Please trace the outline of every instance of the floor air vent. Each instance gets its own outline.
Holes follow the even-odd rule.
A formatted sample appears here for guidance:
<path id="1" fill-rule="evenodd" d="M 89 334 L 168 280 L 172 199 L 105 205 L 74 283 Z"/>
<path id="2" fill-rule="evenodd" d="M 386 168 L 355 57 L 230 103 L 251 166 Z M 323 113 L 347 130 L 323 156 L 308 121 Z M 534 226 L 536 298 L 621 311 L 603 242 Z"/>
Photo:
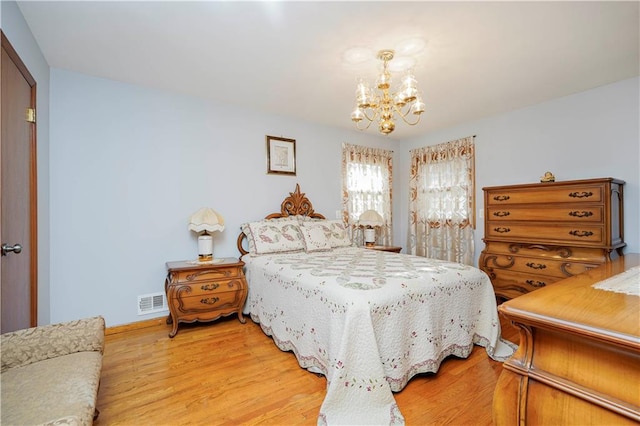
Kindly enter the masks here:
<path id="1" fill-rule="evenodd" d="M 142 295 L 138 296 L 138 315 L 142 315 L 154 313 L 168 310 L 165 294 L 163 293 L 155 293 L 153 294 Z"/>

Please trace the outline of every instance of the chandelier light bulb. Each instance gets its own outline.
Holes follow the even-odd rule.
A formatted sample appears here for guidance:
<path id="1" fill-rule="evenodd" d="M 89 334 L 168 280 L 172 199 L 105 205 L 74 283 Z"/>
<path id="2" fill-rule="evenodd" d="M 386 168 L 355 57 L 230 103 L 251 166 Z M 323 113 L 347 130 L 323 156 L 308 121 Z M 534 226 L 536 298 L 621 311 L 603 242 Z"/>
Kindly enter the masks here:
<path id="1" fill-rule="evenodd" d="M 403 96 L 402 92 L 397 94 L 394 100 L 394 103 L 400 108 L 404 107 L 406 105 L 405 96 Z"/>
<path id="2" fill-rule="evenodd" d="M 363 108 L 365 109 L 370 107 L 370 90 L 364 80 L 360 79 L 360 80 L 357 86 L 356 93 L 356 101 L 359 108 Z"/>
<path id="3" fill-rule="evenodd" d="M 352 121 L 356 122 L 357 123 L 361 121 L 364 117 L 364 114 L 360 108 L 356 107 L 352 113 L 351 116 Z"/>
<path id="4" fill-rule="evenodd" d="M 426 107 L 424 103 L 420 97 L 417 97 L 412 107 L 413 114 L 418 115 L 418 116 L 425 111 L 425 107 Z"/>
<path id="5" fill-rule="evenodd" d="M 391 74 L 385 69 L 379 76 L 376 82 L 376 85 L 378 89 L 383 90 L 389 89 L 391 85 Z"/>

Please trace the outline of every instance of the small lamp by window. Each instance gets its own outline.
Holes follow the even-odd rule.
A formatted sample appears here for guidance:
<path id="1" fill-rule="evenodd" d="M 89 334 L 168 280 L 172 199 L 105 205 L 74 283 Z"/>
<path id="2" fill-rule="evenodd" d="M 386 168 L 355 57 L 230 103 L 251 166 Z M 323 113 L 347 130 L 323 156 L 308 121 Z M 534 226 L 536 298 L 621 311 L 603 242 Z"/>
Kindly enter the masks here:
<path id="1" fill-rule="evenodd" d="M 374 210 L 368 210 L 359 215 L 359 226 L 364 227 L 364 241 L 366 246 L 369 247 L 374 246 L 376 242 L 376 228 L 385 224 L 382 216 Z"/>
<path id="2" fill-rule="evenodd" d="M 211 233 L 224 230 L 224 218 L 217 212 L 210 208 L 202 208 L 190 217 L 189 222 L 188 229 L 197 233 L 200 234 L 198 238 L 198 260 L 201 262 L 209 262 L 213 260 L 213 242 Z"/>

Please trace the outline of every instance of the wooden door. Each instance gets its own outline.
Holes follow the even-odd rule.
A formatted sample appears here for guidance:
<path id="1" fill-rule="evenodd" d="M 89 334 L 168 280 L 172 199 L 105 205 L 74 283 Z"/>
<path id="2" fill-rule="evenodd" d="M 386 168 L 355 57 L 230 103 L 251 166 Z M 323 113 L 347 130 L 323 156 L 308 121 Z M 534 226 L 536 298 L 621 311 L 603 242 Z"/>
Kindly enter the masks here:
<path id="1" fill-rule="evenodd" d="M 0 80 L 1 88 L 0 96 L 1 100 L 0 176 L 1 180 L 0 205 L 1 213 L 0 241 L 2 245 L 0 272 L 1 280 L 0 284 L 1 316 L 0 328 L 2 333 L 37 325 L 37 233 L 36 178 L 35 81 L 3 33 L 1 33 L 2 51 Z"/>

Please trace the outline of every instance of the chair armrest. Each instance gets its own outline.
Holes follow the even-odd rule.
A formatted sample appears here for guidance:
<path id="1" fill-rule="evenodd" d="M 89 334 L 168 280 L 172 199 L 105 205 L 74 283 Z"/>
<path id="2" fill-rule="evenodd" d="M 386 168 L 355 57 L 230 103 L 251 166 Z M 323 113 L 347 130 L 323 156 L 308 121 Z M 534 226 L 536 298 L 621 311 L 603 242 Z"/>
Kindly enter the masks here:
<path id="1" fill-rule="evenodd" d="M 3 373 L 6 369 L 27 365 L 39 361 L 78 352 L 89 351 L 98 351 L 103 354 L 104 346 L 104 337 L 105 323 L 103 317 L 99 316 L 55 324 L 35 327 L 2 334 L 0 338 L 1 362 L 1 369 Z"/>

